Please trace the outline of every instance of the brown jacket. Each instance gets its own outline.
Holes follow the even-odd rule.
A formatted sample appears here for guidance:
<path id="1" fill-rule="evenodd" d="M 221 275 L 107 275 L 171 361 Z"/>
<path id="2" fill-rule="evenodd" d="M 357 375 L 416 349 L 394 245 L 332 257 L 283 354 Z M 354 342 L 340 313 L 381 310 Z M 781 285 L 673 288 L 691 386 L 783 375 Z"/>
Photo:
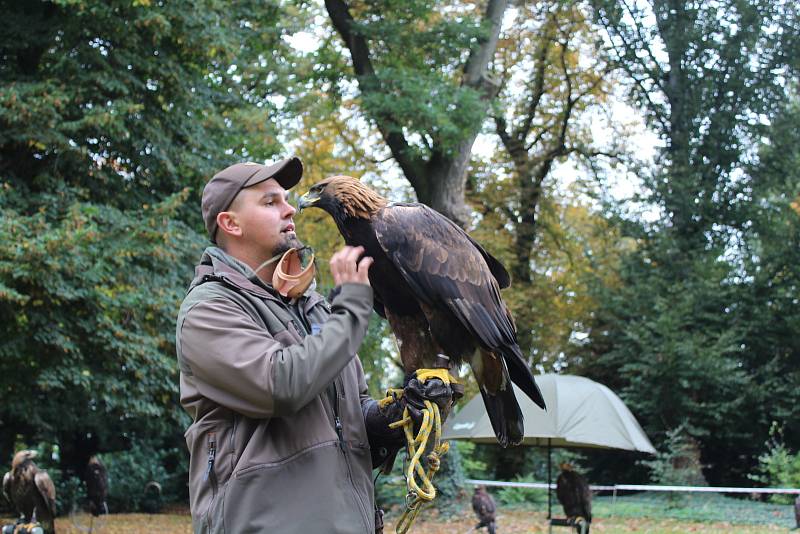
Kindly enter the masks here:
<path id="1" fill-rule="evenodd" d="M 178 316 L 176 337 L 180 372 L 181 403 L 194 420 L 185 435 L 191 457 L 189 483 L 194 532 L 350 533 L 371 534 L 375 527 L 370 452 L 361 405 L 368 400 L 362 367 L 355 354 L 364 337 L 372 305 L 372 288 L 359 284 L 345 284 L 330 306 L 312 289 L 290 306 L 259 280 L 248 267 L 213 246 L 205 251 Z"/>

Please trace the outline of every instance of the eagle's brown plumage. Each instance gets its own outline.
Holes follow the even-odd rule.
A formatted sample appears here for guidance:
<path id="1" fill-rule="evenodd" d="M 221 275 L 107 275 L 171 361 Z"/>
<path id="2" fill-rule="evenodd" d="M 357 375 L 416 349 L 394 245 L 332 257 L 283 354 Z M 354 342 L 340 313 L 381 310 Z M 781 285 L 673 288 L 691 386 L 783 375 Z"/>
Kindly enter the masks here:
<path id="1" fill-rule="evenodd" d="M 795 501 L 794 505 L 794 509 L 796 524 L 796 528 L 800 530 L 800 496 L 798 496 Z"/>
<path id="2" fill-rule="evenodd" d="M 580 516 L 590 523 L 592 518 L 591 509 L 591 492 L 589 486 L 584 477 L 575 471 L 570 464 L 565 463 L 561 465 L 562 470 L 557 480 L 556 487 L 556 494 L 559 501 L 562 505 L 568 519 L 575 519 Z"/>
<path id="3" fill-rule="evenodd" d="M 97 456 L 92 456 L 89 460 L 86 467 L 84 479 L 86 484 L 89 507 L 89 511 L 93 516 L 108 513 L 107 505 L 108 485 L 107 471 L 104 465 Z"/>
<path id="4" fill-rule="evenodd" d="M 27 449 L 14 454 L 11 471 L 6 473 L 3 479 L 3 491 L 7 498 L 26 522 L 38 521 L 46 534 L 52 534 L 54 530 L 54 520 L 56 513 L 55 490 L 54 484 L 47 473 L 39 469 L 33 461 L 36 453 Z"/>
<path id="5" fill-rule="evenodd" d="M 319 182 L 300 201 L 299 207 L 317 206 L 331 215 L 348 245 L 365 247 L 365 254 L 375 259 L 368 276 L 375 293 L 375 311 L 388 320 L 399 343 L 402 361 L 406 371 L 433 367 L 441 354 L 450 358 L 450 368 L 454 370 L 462 360 L 469 363 L 476 378 L 495 432 L 501 445 L 518 444 L 523 438 L 523 417 L 511 386 L 512 380 L 536 403 L 544 408 L 544 401 L 518 346 L 513 321 L 499 291 L 510 284 L 510 277 L 504 267 L 458 226 L 431 208 L 419 203 L 390 203 L 354 178 L 345 176 L 335 176 Z"/>
<path id="6" fill-rule="evenodd" d="M 494 500 L 487 492 L 484 486 L 476 486 L 472 500 L 472 507 L 479 520 L 479 524 L 475 526 L 475 530 L 486 527 L 489 534 L 495 534 L 496 528 L 496 506 Z"/>

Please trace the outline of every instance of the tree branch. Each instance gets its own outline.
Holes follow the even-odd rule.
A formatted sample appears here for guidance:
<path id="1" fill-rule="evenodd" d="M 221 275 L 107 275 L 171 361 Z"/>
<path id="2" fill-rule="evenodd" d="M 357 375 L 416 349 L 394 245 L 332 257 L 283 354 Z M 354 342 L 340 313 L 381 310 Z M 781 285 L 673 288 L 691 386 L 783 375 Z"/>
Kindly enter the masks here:
<path id="1" fill-rule="evenodd" d="M 489 34 L 487 38 L 479 41 L 479 46 L 472 49 L 464 69 L 464 75 L 462 79 L 462 85 L 481 90 L 488 67 L 495 52 L 504 14 L 507 7 L 507 0 L 489 0 L 484 17 L 484 22 L 489 22 Z"/>
<path id="2" fill-rule="evenodd" d="M 379 92 L 380 82 L 373 67 L 368 43 L 362 34 L 355 29 L 355 21 L 349 11 L 348 7 L 343 0 L 325 0 L 325 5 L 332 22 L 350 52 L 355 73 L 362 93 L 371 94 Z M 413 188 L 426 187 L 421 178 L 423 170 L 423 162 L 413 155 L 410 147 L 394 117 L 387 113 L 371 115 L 391 151 Z"/>
<path id="3" fill-rule="evenodd" d="M 544 24 L 546 36 L 542 38 L 536 59 L 538 63 L 536 69 L 534 76 L 533 89 L 530 98 L 530 103 L 522 124 L 519 129 L 514 132 L 514 136 L 518 138 L 523 143 L 530 132 L 532 125 L 539 103 L 544 92 L 544 82 L 545 72 L 547 64 L 546 61 L 550 46 L 553 41 L 549 29 L 552 23 L 552 17 L 548 17 L 548 21 Z"/>

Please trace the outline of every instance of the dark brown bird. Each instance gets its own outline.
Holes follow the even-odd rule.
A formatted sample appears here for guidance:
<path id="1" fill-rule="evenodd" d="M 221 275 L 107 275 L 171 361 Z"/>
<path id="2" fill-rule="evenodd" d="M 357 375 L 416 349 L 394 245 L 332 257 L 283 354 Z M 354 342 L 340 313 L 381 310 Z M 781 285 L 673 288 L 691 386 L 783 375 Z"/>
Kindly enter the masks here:
<path id="1" fill-rule="evenodd" d="M 576 522 L 581 521 L 577 518 L 583 518 L 587 523 L 591 523 L 592 518 L 591 511 L 591 492 L 589 486 L 584 477 L 577 473 L 569 463 L 562 463 L 561 466 L 562 471 L 557 479 L 556 488 L 556 493 L 558 500 L 561 504 L 568 519 Z M 588 525 L 586 531 L 587 534 L 589 532 Z"/>
<path id="2" fill-rule="evenodd" d="M 795 529 L 800 529 L 800 496 L 798 496 L 795 501 L 794 506 L 794 511 L 795 515 L 796 525 Z"/>
<path id="3" fill-rule="evenodd" d="M 150 481 L 145 485 L 144 494 L 141 504 L 141 509 L 149 514 L 155 514 L 160 512 L 162 508 L 162 485 L 155 481 Z"/>
<path id="4" fill-rule="evenodd" d="M 92 456 L 89 460 L 86 467 L 84 479 L 86 484 L 89 507 L 89 511 L 94 517 L 108 513 L 107 503 L 108 487 L 108 482 L 107 471 L 104 465 L 97 456 Z"/>
<path id="5" fill-rule="evenodd" d="M 6 473 L 3 479 L 3 491 L 6 497 L 13 505 L 25 523 L 38 522 L 46 534 L 55 533 L 54 520 L 56 513 L 55 488 L 51 479 L 45 471 L 39 470 L 33 460 L 36 455 L 36 451 L 24 450 L 16 453 L 12 461 L 12 470 Z"/>
<path id="6" fill-rule="evenodd" d="M 439 354 L 449 358 L 449 368 L 454 371 L 463 360 L 469 363 L 478 384 L 497 439 L 503 447 L 520 443 L 523 436 L 523 416 L 513 391 L 511 381 L 541 407 L 545 407 L 544 401 L 517 343 L 516 332 L 512 317 L 500 294 L 500 289 L 510 286 L 510 277 L 503 265 L 454 223 L 426 205 L 417 203 L 390 203 L 353 177 L 335 176 L 317 183 L 300 199 L 299 208 L 315 206 L 331 214 L 347 245 L 364 247 L 366 254 L 375 260 L 368 274 L 375 296 L 375 312 L 388 320 L 399 344 L 402 362 L 407 373 L 423 368 L 441 367 Z"/>
<path id="7" fill-rule="evenodd" d="M 475 526 L 475 530 L 486 527 L 489 534 L 495 534 L 496 530 L 496 506 L 494 501 L 490 494 L 488 494 L 484 486 L 476 486 L 472 500 L 472 507 L 479 520 L 479 524 Z"/>

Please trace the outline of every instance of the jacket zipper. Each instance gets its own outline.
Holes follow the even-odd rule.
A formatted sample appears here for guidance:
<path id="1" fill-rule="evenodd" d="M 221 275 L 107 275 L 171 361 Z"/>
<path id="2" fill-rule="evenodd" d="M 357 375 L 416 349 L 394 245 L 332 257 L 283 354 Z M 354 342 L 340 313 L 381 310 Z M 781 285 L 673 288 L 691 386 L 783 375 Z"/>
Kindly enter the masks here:
<path id="1" fill-rule="evenodd" d="M 363 503 L 358 493 L 353 477 L 350 462 L 347 453 L 343 436 L 343 429 L 339 415 L 339 399 L 337 383 L 339 379 L 337 378 L 333 380 L 334 402 L 334 421 L 340 448 L 342 452 L 347 469 L 349 479 L 355 499 L 362 514 L 362 517 L 365 521 L 365 526 L 368 526 L 369 520 Z"/>
<path id="2" fill-rule="evenodd" d="M 215 496 L 217 492 L 217 480 L 213 469 L 216 455 L 216 432 L 210 432 L 208 436 L 208 462 L 203 481 L 210 480 L 212 490 L 212 495 Z"/>
<path id="3" fill-rule="evenodd" d="M 346 452 L 343 434 L 343 427 L 339 415 L 339 399 L 337 383 L 336 377 L 332 383 L 333 387 L 333 401 L 334 423 L 335 430 L 338 438 L 339 446 L 342 452 L 346 457 Z"/>

